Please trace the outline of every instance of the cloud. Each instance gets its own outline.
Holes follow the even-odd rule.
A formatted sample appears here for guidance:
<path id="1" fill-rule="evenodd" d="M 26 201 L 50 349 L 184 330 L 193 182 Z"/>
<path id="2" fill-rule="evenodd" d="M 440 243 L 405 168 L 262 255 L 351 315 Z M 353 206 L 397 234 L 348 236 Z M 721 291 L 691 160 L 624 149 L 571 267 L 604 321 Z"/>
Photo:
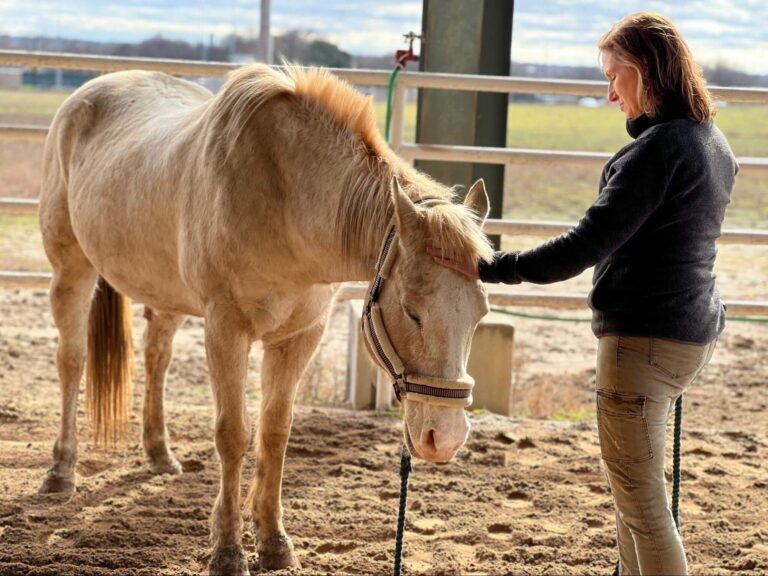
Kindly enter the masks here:
<path id="1" fill-rule="evenodd" d="M 668 2 L 662 1 L 626 0 L 619 5 L 598 0 L 516 0 L 512 52 L 515 60 L 553 64 L 590 65 L 594 63 L 595 45 L 600 36 L 624 16 L 639 11 L 656 11 L 672 19 L 684 35 L 698 61 L 706 65 L 713 65 L 726 59 L 729 64 L 751 73 L 768 73 L 768 60 L 762 57 L 768 38 L 768 3 L 763 0 L 695 0 Z"/>
<path id="2" fill-rule="evenodd" d="M 600 36 L 627 14 L 644 10 L 657 11 L 670 17 L 680 28 L 698 59 L 707 65 L 725 57 L 749 73 L 768 73 L 768 59 L 762 59 L 768 39 L 768 0 L 624 0 L 621 4 L 601 0 L 517 0 L 515 4 L 512 53 L 516 60 L 554 64 L 595 65 L 595 46 Z M 5 34 L 38 34 L 95 40 L 136 41 L 158 34 L 198 42 L 212 34 L 218 38 L 232 32 L 258 34 L 261 0 L 136 0 L 120 2 L 113 0 L 0 0 L 0 27 Z M 385 55 L 405 46 L 401 34 L 421 29 L 422 0 L 362 0 L 352 3 L 347 0 L 273 0 L 271 20 L 273 34 L 295 29 L 312 31 L 337 43 L 341 49 L 354 54 Z"/>
<path id="3" fill-rule="evenodd" d="M 200 35 L 204 37 L 211 33 L 223 36 L 231 32 L 233 28 L 228 24 L 207 24 L 203 33 L 198 22 L 183 22 L 161 21 L 139 18 L 129 18 L 117 16 L 94 17 L 83 20 L 74 15 L 62 15 L 59 21 L 69 29 L 78 29 L 82 31 L 94 31 L 109 30 L 111 34 L 118 35 L 122 32 L 134 33 L 138 32 L 143 34 L 149 31 L 155 33 L 170 33 L 174 35 Z"/>

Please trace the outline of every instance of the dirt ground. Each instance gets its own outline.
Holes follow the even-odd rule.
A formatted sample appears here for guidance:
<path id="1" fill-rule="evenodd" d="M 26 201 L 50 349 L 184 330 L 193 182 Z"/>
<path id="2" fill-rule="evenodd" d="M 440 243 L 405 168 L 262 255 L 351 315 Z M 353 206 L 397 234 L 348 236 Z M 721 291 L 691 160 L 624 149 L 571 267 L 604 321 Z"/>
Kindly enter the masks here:
<path id="1" fill-rule="evenodd" d="M 109 453 L 92 448 L 81 404 L 78 491 L 71 497 L 37 495 L 36 491 L 49 464 L 59 417 L 59 395 L 54 363 L 56 337 L 44 292 L 0 290 L 0 575 L 139 575 L 204 573 L 208 558 L 208 518 L 218 486 L 218 467 L 212 440 L 212 402 L 206 374 L 201 320 L 189 320 L 178 335 L 168 385 L 168 418 L 172 445 L 185 470 L 181 476 L 151 476 L 143 462 L 138 421 L 143 390 L 140 354 L 132 436 L 126 449 Z M 405 574 L 610 574 L 616 556 L 612 506 L 599 459 L 592 395 L 595 342 L 587 325 L 516 318 L 515 405 L 521 417 L 504 417 L 478 411 L 471 413 L 471 438 L 452 463 L 440 466 L 417 462 L 411 480 L 403 563 Z M 397 413 L 354 412 L 344 407 L 344 392 L 347 309 L 338 303 L 320 352 L 303 385 L 288 451 L 283 488 L 286 528 L 293 539 L 302 567 L 292 574 L 384 574 L 392 571 L 399 487 L 399 449 L 403 425 Z M 768 574 L 768 482 L 765 458 L 768 451 L 768 324 L 730 323 L 711 365 L 685 399 L 681 520 L 692 574 Z M 255 420 L 259 395 L 258 349 L 253 351 L 248 393 Z M 244 543 L 251 552 L 251 571 L 258 571 L 252 528 L 246 521 Z M 135 307 L 135 342 L 140 348 L 142 324 L 140 307 Z M 245 464 L 244 493 L 253 471 L 252 459 Z M 566 420 L 543 419 L 554 414 L 571 415 Z"/>

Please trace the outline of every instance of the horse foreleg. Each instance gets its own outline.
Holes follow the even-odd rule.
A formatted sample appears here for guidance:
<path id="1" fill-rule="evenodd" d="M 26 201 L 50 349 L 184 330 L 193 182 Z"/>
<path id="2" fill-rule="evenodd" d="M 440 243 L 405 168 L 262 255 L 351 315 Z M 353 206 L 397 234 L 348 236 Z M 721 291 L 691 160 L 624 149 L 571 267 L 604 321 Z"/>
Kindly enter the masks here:
<path id="1" fill-rule="evenodd" d="M 183 468 L 168 448 L 168 432 L 165 424 L 164 403 L 165 377 L 172 358 L 172 345 L 174 334 L 186 317 L 162 312 L 153 312 L 147 316 L 147 324 L 145 334 L 145 366 L 146 376 L 145 397 L 143 411 L 143 445 L 151 470 L 155 474 L 180 474 Z"/>
<path id="2" fill-rule="evenodd" d="M 53 448 L 53 465 L 48 471 L 40 488 L 39 493 L 73 492 L 75 488 L 75 466 L 77 458 L 77 435 L 76 422 L 78 394 L 87 354 L 87 337 L 89 310 L 93 289 L 98 275 L 83 256 L 74 255 L 67 267 L 55 267 L 50 290 L 50 297 L 53 316 L 59 332 L 59 340 L 56 358 L 56 364 L 60 382 L 61 396 L 61 414 L 60 431 Z"/>
<path id="3" fill-rule="evenodd" d="M 282 521 L 281 486 L 285 453 L 292 422 L 292 406 L 298 384 L 323 334 L 324 326 L 321 322 L 297 336 L 273 345 L 265 342 L 261 377 L 262 395 L 260 417 L 257 435 L 257 471 L 249 491 L 248 499 L 253 520 L 258 533 L 258 550 L 261 569 L 271 570 L 299 566 L 290 539 L 284 529 Z"/>
<path id="4" fill-rule="evenodd" d="M 242 521 L 240 507 L 240 484 L 242 460 L 248 448 L 250 437 L 250 425 L 246 410 L 245 389 L 250 339 L 238 315 L 214 308 L 206 313 L 205 340 L 210 377 L 215 401 L 215 443 L 220 459 L 221 482 L 211 519 L 211 539 L 213 550 L 209 565 L 209 573 L 219 575 L 245 575 L 249 573 L 246 557 L 241 546 Z"/>

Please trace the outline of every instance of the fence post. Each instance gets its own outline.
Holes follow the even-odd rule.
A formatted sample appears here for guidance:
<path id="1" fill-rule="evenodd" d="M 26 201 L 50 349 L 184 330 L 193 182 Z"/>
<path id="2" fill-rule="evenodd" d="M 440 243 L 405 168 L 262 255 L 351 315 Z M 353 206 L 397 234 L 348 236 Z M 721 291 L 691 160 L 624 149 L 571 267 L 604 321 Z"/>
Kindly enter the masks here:
<path id="1" fill-rule="evenodd" d="M 390 131 L 390 146 L 395 153 L 399 153 L 400 148 L 404 141 L 406 92 L 403 84 L 396 79 L 393 94 L 392 111 Z"/>

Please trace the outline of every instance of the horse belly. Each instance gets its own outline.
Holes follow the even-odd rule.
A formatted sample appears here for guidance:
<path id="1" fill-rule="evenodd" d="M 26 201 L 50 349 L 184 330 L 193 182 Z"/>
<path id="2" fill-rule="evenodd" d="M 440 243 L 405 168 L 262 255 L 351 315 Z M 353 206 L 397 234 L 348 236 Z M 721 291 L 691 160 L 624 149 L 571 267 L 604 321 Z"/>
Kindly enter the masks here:
<path id="1" fill-rule="evenodd" d="M 152 206 L 151 202 L 140 203 L 139 209 L 116 194 L 91 194 L 73 198 L 73 213 L 78 215 L 72 219 L 74 231 L 85 254 L 97 270 L 114 288 L 132 299 L 158 310 L 189 315 L 202 315 L 202 305 L 199 298 L 184 282 L 179 271 L 175 219 L 169 207 Z"/>
<path id="2" fill-rule="evenodd" d="M 166 267 L 159 267 L 155 269 L 151 266 L 147 266 L 142 276 L 143 280 L 137 281 L 133 274 L 126 274 L 122 267 L 108 267 L 102 275 L 118 291 L 125 294 L 133 300 L 147 305 L 155 310 L 178 314 L 197 316 L 203 316 L 203 307 L 201 302 L 191 290 L 183 283 L 176 270 Z"/>

